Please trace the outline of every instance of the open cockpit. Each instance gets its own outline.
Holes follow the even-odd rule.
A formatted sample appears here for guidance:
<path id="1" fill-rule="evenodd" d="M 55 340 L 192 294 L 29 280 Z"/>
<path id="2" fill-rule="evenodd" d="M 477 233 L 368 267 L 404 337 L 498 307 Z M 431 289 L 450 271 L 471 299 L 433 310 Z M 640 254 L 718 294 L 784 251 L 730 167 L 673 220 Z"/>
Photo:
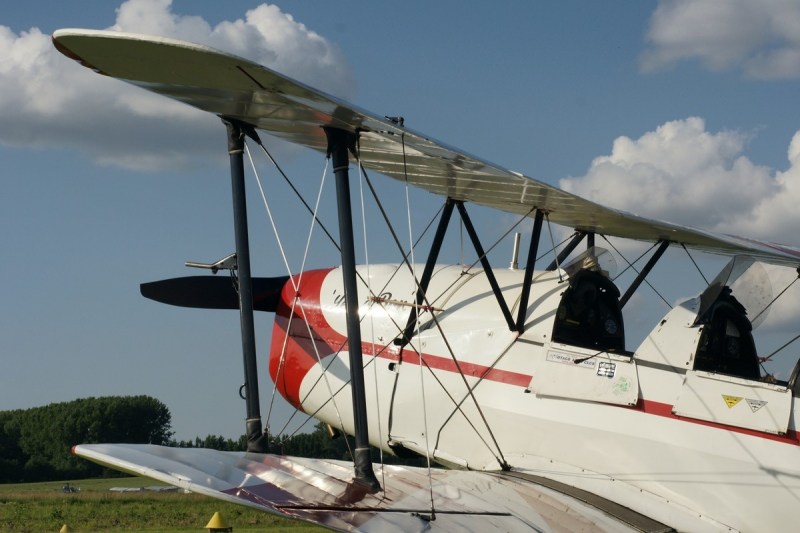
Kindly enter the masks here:
<path id="1" fill-rule="evenodd" d="M 605 250 L 591 249 L 583 253 L 564 269 L 569 274 L 569 286 L 562 294 L 556 315 L 552 337 L 554 342 L 607 352 L 625 352 L 624 324 L 621 307 L 619 302 L 620 292 L 608 275 L 608 271 L 601 267 L 599 257 L 605 255 Z"/>
<path id="2" fill-rule="evenodd" d="M 734 297 L 730 288 L 725 285 L 713 305 L 699 319 L 703 328 L 695 357 L 694 370 L 737 376 L 746 379 L 757 380 L 761 377 L 758 357 L 752 333 L 752 325 L 742 304 Z"/>

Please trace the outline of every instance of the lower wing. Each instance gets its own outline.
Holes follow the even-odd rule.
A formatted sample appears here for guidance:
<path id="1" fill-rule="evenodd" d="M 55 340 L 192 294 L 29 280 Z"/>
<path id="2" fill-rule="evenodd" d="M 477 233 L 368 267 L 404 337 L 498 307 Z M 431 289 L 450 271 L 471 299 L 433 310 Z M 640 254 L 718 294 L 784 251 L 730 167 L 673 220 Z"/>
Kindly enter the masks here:
<path id="1" fill-rule="evenodd" d="M 257 508 L 270 513 L 303 520 L 333 529 L 345 531 L 527 531 L 615 531 L 670 530 L 662 524 L 627 523 L 580 499 L 533 482 L 498 473 L 420 468 L 385 465 L 376 467 L 376 474 L 383 487 L 381 492 L 370 494 L 366 488 L 352 482 L 352 464 L 348 462 L 239 452 L 227 452 L 198 448 L 174 448 L 150 445 L 99 444 L 76 446 L 72 451 L 77 455 L 112 468 L 148 477 L 208 496 Z"/>

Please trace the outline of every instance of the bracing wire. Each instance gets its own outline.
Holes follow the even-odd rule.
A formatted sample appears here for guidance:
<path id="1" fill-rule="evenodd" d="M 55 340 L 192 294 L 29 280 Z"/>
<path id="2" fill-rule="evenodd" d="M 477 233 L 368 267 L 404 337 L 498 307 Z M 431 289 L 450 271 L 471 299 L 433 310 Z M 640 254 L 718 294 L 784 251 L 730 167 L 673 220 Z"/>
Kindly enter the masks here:
<path id="1" fill-rule="evenodd" d="M 758 318 L 785 293 L 800 279 L 800 268 L 798 271 L 798 276 L 793 279 L 779 294 L 772 299 L 772 301 L 751 320 L 754 321 Z M 800 338 L 800 334 L 798 334 L 780 347 L 767 356 L 758 360 L 766 374 L 766 370 L 763 366 L 763 363 L 770 361 L 772 357 L 787 347 Z"/>
<path id="2" fill-rule="evenodd" d="M 314 218 L 319 226 L 326 235 L 331 243 L 340 251 L 340 247 L 336 239 L 331 234 L 323 223 L 317 218 L 317 209 L 312 209 L 308 203 L 297 189 L 292 182 L 267 149 L 261 142 L 259 146 L 275 167 L 284 180 L 289 186 L 307 210 Z"/>
<path id="3" fill-rule="evenodd" d="M 652 250 L 657 247 L 660 243 L 656 242 L 642 253 L 635 259 L 631 262 L 625 257 L 620 254 L 620 255 L 626 262 L 628 265 L 611 280 L 615 281 L 625 274 L 629 270 L 633 270 L 638 274 L 640 273 L 635 269 L 634 265 L 639 261 Z"/>
<path id="4" fill-rule="evenodd" d="M 459 220 L 459 228 L 460 250 L 460 264 L 463 266 L 465 262 L 465 258 L 464 235 L 464 225 L 463 220 Z"/>
<path id="5" fill-rule="evenodd" d="M 419 365 L 420 370 L 419 377 L 422 402 L 423 427 L 425 439 L 425 452 L 429 485 L 429 490 L 431 510 L 431 516 L 435 517 L 435 511 L 431 465 L 431 455 L 429 439 L 428 422 L 428 411 L 425 391 L 423 365 Z M 405 145 L 405 135 L 401 134 L 401 142 L 403 161 L 405 193 L 407 214 L 407 225 L 410 248 L 412 278 L 414 281 L 415 291 L 419 291 L 419 284 L 416 272 L 414 253 L 414 242 L 412 224 L 411 209 Z M 424 358 L 422 352 L 415 347 L 415 351 L 419 354 L 420 364 Z M 419 334 L 419 318 L 417 317 L 416 326 Z M 415 338 L 419 339 L 418 333 Z"/>
<path id="6" fill-rule="evenodd" d="M 315 209 L 312 209 L 307 201 L 294 185 L 288 176 L 278 164 L 266 147 L 262 143 L 258 143 L 262 150 L 272 163 L 281 176 L 295 194 L 299 201 L 303 204 L 306 209 L 314 218 L 316 222 L 326 235 L 333 246 L 340 252 L 340 245 L 318 217 Z M 420 236 L 417 242 L 422 239 L 432 224 L 436 219 L 435 215 Z M 358 271 L 357 275 L 366 286 L 366 282 Z M 368 180 L 373 196 L 377 196 L 375 192 Z M 366 175 L 362 168 L 362 172 Z M 375 296 L 373 293 L 371 296 Z"/>
<path id="7" fill-rule="evenodd" d="M 549 215 L 545 210 L 544 215 L 547 225 L 548 231 L 553 249 L 554 251 L 556 248 L 552 228 L 549 217 Z M 558 262 L 558 254 L 555 254 L 556 272 L 558 272 L 559 280 L 561 282 L 563 282 L 563 278 L 561 274 L 561 270 L 560 266 Z"/>
<path id="8" fill-rule="evenodd" d="M 287 335 L 284 341 L 281 352 L 281 359 L 276 377 L 276 384 L 273 388 L 267 417 L 268 425 L 272 413 L 279 374 L 283 369 L 284 357 L 289 336 L 288 333 L 291 329 L 291 321 L 295 314 L 295 306 L 299 306 L 301 314 L 306 315 L 299 294 L 298 288 L 302 280 L 302 276 L 309 251 L 314 228 L 318 219 L 317 214 L 328 168 L 327 159 L 323 172 L 315 206 L 312 215 L 299 275 L 297 281 L 292 277 L 292 273 L 267 196 L 251 153 L 247 144 L 245 142 L 245 150 L 258 185 L 260 193 L 286 269 L 293 287 L 295 294 L 289 316 L 289 322 L 287 326 Z M 340 424 L 343 428 L 343 423 L 340 411 L 335 400 L 333 406 Z M 317 360 L 321 363 L 321 357 L 318 351 L 316 344 L 312 342 Z M 327 373 L 323 373 L 324 379 L 329 391 L 333 392 L 327 377 Z M 309 335 L 313 338 L 307 319 L 305 323 L 309 331 Z M 277 163 L 270 157 L 277 169 Z"/>
<path id="9" fill-rule="evenodd" d="M 360 167 L 360 171 L 369 188 L 377 207 L 383 218 L 392 237 L 402 256 L 402 262 L 395 270 L 394 274 L 387 280 L 380 292 L 382 293 L 400 269 L 403 264 L 408 266 L 410 272 L 412 270 L 409 261 L 411 251 L 406 252 L 402 245 L 397 235 L 385 209 L 368 175 L 363 167 Z M 412 245 L 413 248 L 418 245 L 436 220 L 444 208 L 443 204 L 430 220 L 425 228 L 417 239 Z"/>
<path id="10" fill-rule="evenodd" d="M 288 259 L 273 216 L 272 211 L 266 197 L 265 192 L 253 160 L 252 155 L 246 142 L 244 148 L 255 176 L 266 210 L 278 247 L 282 259 L 287 272 L 291 277 L 291 269 L 289 265 Z"/>
<path id="11" fill-rule="evenodd" d="M 690 253 L 688 249 L 685 245 L 686 244 L 681 243 L 682 247 L 700 275 L 703 279 L 706 285 L 710 284 L 708 280 L 693 257 Z"/>
<path id="12" fill-rule="evenodd" d="M 794 278 L 791 283 L 790 283 L 776 296 L 754 317 L 751 320 L 751 322 L 754 322 L 775 303 L 780 297 L 800 279 L 800 276 Z"/>
<path id="13" fill-rule="evenodd" d="M 775 350 L 769 355 L 760 360 L 760 364 L 768 361 L 775 355 L 790 345 L 794 342 L 799 338 L 800 338 L 800 334 L 798 334 L 784 344 L 782 346 Z"/>
<path id="14" fill-rule="evenodd" d="M 308 202 L 305 200 L 282 169 L 263 144 L 260 144 L 261 148 L 276 168 L 283 178 L 289 185 L 306 208 L 312 216 L 312 218 L 323 230 L 333 244 L 338 248 L 338 244 L 336 242 L 332 237 L 330 233 L 324 226 L 317 216 L 317 208 L 312 209 Z M 438 215 L 438 214 L 433 216 L 420 236 L 418 240 L 421 240 L 432 225 Z M 283 433 L 291 422 L 297 412 L 296 410 L 295 412 L 280 432 Z M 377 196 L 374 190 L 365 173 L 362 167 L 362 172 L 366 178 L 372 192 L 373 196 Z M 338 393 L 333 394 L 330 387 L 330 383 L 327 383 L 330 395 L 331 401 L 335 402 L 333 399 Z M 316 354 L 317 359 L 321 366 L 327 369 L 328 365 L 324 365 L 320 359 L 319 353 Z M 295 433 L 307 423 L 310 417 L 306 419 L 306 421 L 293 433 Z M 376 355 L 378 355 L 386 349 L 388 348 L 388 345 L 382 348 Z M 298 303 L 293 301 L 293 306 L 292 311 L 294 311 L 294 307 Z M 302 302 L 299 302 L 301 311 L 304 314 L 302 307 Z M 323 370 L 323 377 L 326 378 L 325 374 L 328 370 Z M 282 368 L 282 364 L 278 370 L 279 374 Z M 294 312 L 290 315 L 290 319 L 294 316 Z M 408 256 L 408 252 L 405 255 L 406 259 Z M 340 425 L 341 423 L 341 417 L 337 414 L 340 419 Z M 401 327 L 397 324 L 395 324 L 396 327 Z M 282 351 L 285 352 L 285 345 Z M 417 244 L 418 243 L 413 243 L 412 246 Z M 273 389 L 273 398 L 275 392 Z M 370 287 L 370 292 L 373 292 L 371 288 Z M 316 351 L 317 346 L 314 346 Z M 333 362 L 333 357 L 330 361 Z M 341 352 L 341 346 L 339 350 Z M 438 211 L 440 212 L 442 208 Z M 413 351 L 417 351 L 416 349 Z M 429 367 L 429 371 L 431 370 Z M 318 207 L 318 201 L 317 204 Z"/>
<path id="15" fill-rule="evenodd" d="M 497 451 L 499 457 L 495 457 L 503 469 L 507 468 L 508 464 L 505 459 L 501 449 L 497 441 L 480 404 L 474 396 L 473 388 L 469 386 L 469 384 L 460 363 L 456 357 L 451 345 L 444 332 L 438 319 L 435 314 L 432 314 L 432 319 L 458 372 L 466 388 L 468 394 L 472 400 L 479 415 Z"/>
<path id="16" fill-rule="evenodd" d="M 413 270 L 409 258 L 410 252 L 405 252 L 396 233 L 390 220 L 389 219 L 377 193 L 374 188 L 368 175 L 362 166 L 361 171 L 366 182 L 374 198 L 376 205 L 381 213 L 397 247 L 403 255 L 403 262 L 413 274 Z M 426 366 L 431 375 L 437 382 L 442 389 L 448 396 L 458 411 L 461 412 L 465 419 L 473 429 L 478 437 L 489 450 L 492 450 L 491 446 L 484 439 L 467 415 L 461 411 L 459 405 L 463 402 L 458 402 L 453 398 L 421 355 L 417 349 L 413 344 L 408 346 L 420 359 L 422 364 Z M 490 247 L 486 253 L 491 252 L 502 240 L 506 236 L 518 225 L 527 218 L 528 214 L 522 217 L 502 236 Z M 490 435 L 492 434 L 491 428 L 480 409 L 480 405 L 476 405 Z M 387 344 L 373 354 L 375 357 L 379 357 L 390 346 Z M 423 234 L 429 230 L 436 218 L 435 215 L 428 223 Z M 400 332 L 404 329 L 392 319 L 394 325 Z M 423 235 L 421 235 L 414 244 L 414 247 L 422 239 Z M 480 260 L 480 258 L 472 264 L 470 268 L 474 267 Z M 454 354 L 450 348 L 450 357 L 455 358 Z M 505 464 L 504 459 L 499 458 L 501 465 Z M 419 281 L 415 279 L 416 287 L 419 288 Z M 431 301 L 426 301 L 426 305 L 432 306 Z M 469 384 L 465 384 L 469 392 L 470 390 Z M 336 354 L 343 348 L 342 344 Z M 457 368 L 461 369 L 456 360 Z M 444 336 L 443 331 L 439 328 L 442 335 Z M 464 380 L 463 372 L 461 370 L 462 378 Z M 497 446 L 496 439 L 495 446 Z"/>
<path id="17" fill-rule="evenodd" d="M 536 258 L 537 262 L 546 256 L 551 253 L 555 253 L 555 251 L 575 236 L 577 232 L 573 232 L 573 233 L 565 238 L 556 245 L 555 245 L 550 249 L 546 250 Z M 529 216 L 530 212 L 524 216 L 527 217 Z"/>
<path id="18" fill-rule="evenodd" d="M 389 228 L 393 229 L 391 225 L 388 220 L 388 217 L 382 205 L 380 205 L 379 200 L 375 191 L 369 179 L 369 177 L 361 166 L 361 171 L 365 179 L 371 190 L 373 195 L 378 202 L 378 206 L 381 210 Z M 430 220 L 422 233 L 419 238 L 421 240 L 433 224 L 436 219 L 436 215 Z M 377 357 L 381 355 L 383 352 L 389 348 L 388 344 L 381 347 L 382 348 L 373 354 L 373 355 Z M 343 388 L 349 384 L 349 380 L 343 384 L 341 388 L 334 393 L 330 394 L 331 398 L 339 394 Z M 282 431 L 286 429 L 289 425 L 294 417 L 297 413 L 297 411 L 295 411 L 285 425 Z M 325 402 L 323 405 L 310 415 L 312 417 L 323 408 L 329 402 Z M 316 383 L 312 384 L 308 393 L 309 394 L 314 390 L 320 378 L 318 378 Z M 327 367 L 334 362 L 334 358 L 331 359 L 327 366 L 324 367 L 323 372 L 327 372 Z M 393 320 L 395 319 L 391 319 L 394 325 L 399 331 L 402 327 Z M 340 353 L 344 345 L 342 345 L 336 350 L 336 354 Z M 380 300 L 374 298 L 371 300 L 375 303 L 380 303 Z M 408 253 L 404 254 L 404 260 L 407 262 Z M 365 284 L 367 283 L 359 273 L 359 277 Z M 370 293 L 374 295 L 373 289 L 368 287 Z M 368 366 L 374 359 L 374 358 L 366 363 Z M 396 238 L 396 234 L 395 237 L 396 242 L 400 242 Z M 319 361 L 319 354 L 317 354 L 317 358 Z M 343 427 L 342 429 L 343 433 L 344 431 Z"/>
<path id="19" fill-rule="evenodd" d="M 499 455 L 498 461 L 503 468 L 507 465 L 502 453 L 489 424 L 467 381 L 460 364 L 455 356 L 450 344 L 435 315 L 432 315 L 432 319 L 438 330 L 443 340 L 451 358 L 454 362 L 458 371 L 464 383 L 469 395 L 472 399 L 481 418 L 487 430 L 493 441 Z M 379 198 L 375 194 L 368 176 L 363 170 L 367 182 L 373 192 L 376 201 L 398 249 L 403 253 L 403 248 L 382 206 Z M 524 215 L 501 236 L 489 249 L 484 252 L 484 256 L 488 254 L 512 231 L 522 222 L 526 219 L 535 208 L 532 208 L 529 212 Z M 405 263 L 411 272 L 417 289 L 419 288 L 419 282 L 415 274 L 412 264 L 406 258 Z M 423 295 L 425 305 L 432 308 L 436 301 L 432 301 L 428 300 L 427 295 Z M 467 272 L 483 259 L 480 257 L 464 272 Z M 476 430 L 476 433 L 482 441 L 486 444 L 488 449 L 494 453 L 491 448 Z M 423 362 L 424 361 L 420 352 L 411 344 L 411 348 L 415 351 Z M 458 281 L 455 281 L 446 289 L 441 293 L 444 294 Z M 459 404 L 453 399 L 455 405 L 460 411 Z M 420 323 L 419 316 L 417 322 L 418 332 Z M 409 211 L 409 226 L 410 224 L 410 209 Z M 467 420 L 469 418 L 462 412 Z M 449 397 L 449 392 L 445 391 Z"/>
<path id="20" fill-rule="evenodd" d="M 373 295 L 371 283 L 369 252 L 366 217 L 366 211 L 363 186 L 363 173 L 359 171 L 359 188 L 363 235 L 366 273 L 368 292 Z M 373 382 L 375 390 L 375 396 L 377 420 L 382 420 L 381 415 L 381 405 L 378 384 L 377 365 L 373 365 Z M 369 313 L 370 319 L 370 345 L 375 347 L 376 343 L 374 321 L 374 313 Z M 382 429 L 380 422 L 377 427 L 379 442 L 383 442 Z M 381 484 L 385 489 L 385 475 L 383 467 L 381 471 L 382 480 Z M 383 464 L 384 460 L 382 446 L 379 450 L 380 463 Z M 360 154 L 360 145 L 356 149 L 357 154 Z M 361 161 L 358 157 L 358 167 L 361 168 Z"/>
<path id="21" fill-rule="evenodd" d="M 441 210 L 441 207 L 436 216 L 435 214 L 428 223 L 415 244 L 417 244 L 424 236 L 436 220 L 436 217 Z M 384 345 L 378 350 L 373 353 L 374 357 L 378 357 L 390 347 L 390 343 Z M 401 327 L 393 318 L 389 317 L 393 325 L 399 331 L 403 330 Z M 286 429 L 289 425 L 298 411 L 295 411 L 285 425 L 282 431 Z M 308 394 L 310 394 L 316 387 L 316 383 L 318 383 L 321 378 L 320 376 L 315 383 L 310 386 Z M 327 401 L 309 416 L 312 417 L 327 405 Z M 341 392 L 343 388 L 349 384 L 348 380 L 342 387 L 333 394 L 333 396 L 337 395 Z M 335 351 L 335 355 L 339 355 L 344 347 L 344 343 Z M 327 371 L 328 366 L 334 362 L 334 358 L 331 358 L 323 371 Z M 398 267 L 390 278 L 390 280 L 385 284 L 387 285 L 400 268 Z M 373 303 L 377 303 L 382 305 L 380 299 L 372 299 Z M 364 176 L 367 181 L 368 185 L 370 185 L 368 177 L 364 171 Z M 377 195 L 372 187 L 371 189 L 377 200 L 379 202 Z M 405 252 L 404 259 L 408 257 L 408 253 Z M 374 358 L 366 363 L 370 365 Z M 382 293 L 386 286 L 385 285 L 381 291 Z M 382 206 L 378 203 L 378 205 L 382 210 Z M 372 292 L 371 288 L 369 292 Z M 361 170 L 363 171 L 363 166 Z M 360 273 L 359 276 L 361 278 Z"/>
<path id="22" fill-rule="evenodd" d="M 312 210 L 308 204 L 303 198 L 291 182 L 286 175 L 278 165 L 263 145 L 261 145 L 264 151 L 276 167 L 283 177 L 294 191 L 303 203 L 306 208 L 313 216 L 313 218 L 320 226 L 334 245 L 337 245 L 336 241 L 332 238 L 330 234 L 325 228 L 319 220 L 316 215 L 316 209 Z M 406 180 L 406 195 L 407 213 L 409 224 L 409 237 L 413 242 L 413 232 L 411 229 L 411 214 L 410 216 L 411 208 L 411 201 L 409 196 L 408 187 L 408 180 Z M 404 260 L 408 265 L 408 255 L 411 255 L 411 264 L 415 264 L 413 257 L 413 249 L 416 243 L 412 242 L 411 244 L 411 248 L 406 256 L 405 256 Z M 502 239 L 502 236 L 486 253 L 488 254 L 491 250 L 497 246 Z M 436 217 L 434 216 L 426 229 L 427 230 L 432 224 L 435 221 Z M 367 176 L 367 182 L 370 186 L 374 196 L 375 194 L 374 190 L 372 187 Z M 364 217 L 363 198 L 362 199 L 362 222 Z M 424 360 L 420 353 L 420 358 L 421 362 L 427 366 L 427 364 Z M 428 369 L 434 377 L 438 382 L 438 380 L 430 367 Z M 413 277 L 416 281 L 417 279 L 412 266 L 412 271 Z M 416 347 L 410 346 L 415 352 L 419 353 Z M 424 374 L 421 371 L 420 375 L 421 381 L 424 377 Z M 370 287 L 368 292 L 372 293 L 374 290 Z M 288 265 L 288 262 L 284 257 L 284 263 Z M 426 442 L 426 451 L 430 446 Z M 506 235 L 513 230 L 513 226 L 506 234 Z M 362 168 L 362 172 L 366 177 L 366 174 Z M 455 357 L 454 356 L 451 349 L 451 357 Z M 461 373 L 463 379 L 463 372 L 461 372 L 459 367 L 459 372 Z M 331 397 L 332 401 L 334 395 L 336 394 L 332 394 Z M 473 267 L 480 259 L 472 265 Z M 300 303 L 301 309 L 302 312 L 302 303 Z M 469 388 L 468 384 L 466 382 L 465 385 Z M 491 434 L 491 429 L 487 427 Z M 524 217 L 519 221 L 521 222 L 525 217 Z M 430 464 L 430 456 L 428 459 Z M 422 387 L 423 391 L 424 394 L 424 387 Z M 404 161 L 405 159 L 405 152 L 404 154 Z M 426 422 L 426 429 L 427 427 L 427 420 Z M 427 428 L 426 430 L 426 437 L 427 435 Z M 329 392 L 330 390 L 330 383 L 329 386 Z M 365 242 L 366 240 L 366 234 L 365 236 Z M 322 364 L 321 360 L 319 364 Z M 455 364 L 458 364 L 457 360 Z M 479 411 L 480 409 L 479 405 L 478 407 Z M 497 445 L 496 441 L 494 445 Z M 422 237 L 420 235 L 420 240 Z M 455 400 L 453 399 L 453 400 L 455 404 Z M 319 355 L 316 356 L 319 358 Z M 486 423 L 486 420 L 483 421 Z M 385 349 L 386 347 L 382 348 Z M 305 257 L 304 260 L 305 263 Z M 419 320 L 418 323 L 419 326 Z"/>
<path id="23" fill-rule="evenodd" d="M 257 170 L 247 143 L 245 143 L 244 148 L 257 182 L 266 211 L 286 269 L 289 275 L 296 293 L 298 291 L 294 281 L 291 277 L 291 271 L 274 218 Z M 281 357 L 279 363 L 268 409 L 267 418 L 267 427 L 269 427 L 278 383 L 284 367 L 284 356 L 288 339 L 288 334 L 284 341 L 281 351 Z M 292 305 L 292 311 L 289 316 L 289 324 L 287 328 L 291 328 L 291 321 L 294 315 L 295 300 Z"/>
<path id="24" fill-rule="evenodd" d="M 633 265 L 605 236 L 601 234 L 601 236 L 605 241 L 619 256 L 623 258 L 630 267 L 638 274 L 639 272 Z M 646 279 L 643 280 L 668 307 L 672 309 L 673 307 L 665 297 Z"/>
<path id="25" fill-rule="evenodd" d="M 361 170 L 364 175 L 365 180 L 372 194 L 377 206 L 398 249 L 401 253 L 403 258 L 403 262 L 413 274 L 413 269 L 408 260 L 410 253 L 405 251 L 379 198 L 366 171 L 362 168 Z M 534 207 L 524 214 L 485 251 L 484 256 L 479 257 L 464 270 L 464 274 L 468 272 L 478 264 L 482 258 L 486 256 L 494 250 L 503 240 L 507 236 L 519 225 L 528 218 L 535 209 Z M 442 205 L 437 213 L 430 221 L 423 232 L 414 244 L 416 246 L 431 226 L 443 209 L 444 205 Z M 459 280 L 456 280 L 441 293 L 444 294 Z M 415 278 L 417 289 L 419 286 L 419 281 Z M 432 302 L 428 302 L 427 305 L 433 305 L 437 300 Z M 464 261 L 462 252 L 461 264 L 463 265 Z M 544 253 L 550 253 L 551 250 Z"/>

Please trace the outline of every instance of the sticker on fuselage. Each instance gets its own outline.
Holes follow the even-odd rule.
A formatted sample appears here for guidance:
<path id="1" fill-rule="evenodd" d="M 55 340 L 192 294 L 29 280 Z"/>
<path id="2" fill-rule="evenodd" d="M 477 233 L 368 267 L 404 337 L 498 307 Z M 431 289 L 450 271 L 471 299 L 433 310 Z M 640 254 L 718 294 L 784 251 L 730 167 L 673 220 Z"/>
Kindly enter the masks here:
<path id="1" fill-rule="evenodd" d="M 613 378 L 615 374 L 616 364 L 612 362 L 600 361 L 597 368 L 597 375 L 602 377 Z"/>
<path id="2" fill-rule="evenodd" d="M 725 395 L 723 393 L 722 397 L 728 407 L 728 408 L 732 408 L 738 404 L 738 403 L 744 398 L 740 397 Z"/>
<path id="3" fill-rule="evenodd" d="M 752 399 L 746 399 L 746 401 L 750 408 L 754 413 L 766 405 L 769 402 L 765 401 Z"/>
<path id="4" fill-rule="evenodd" d="M 631 383 L 629 379 L 625 377 L 620 377 L 615 383 L 612 391 L 615 395 L 619 395 L 627 393 L 630 389 Z"/>
<path id="5" fill-rule="evenodd" d="M 586 358 L 581 356 L 550 351 L 546 355 L 546 360 L 552 362 L 571 365 L 577 367 L 592 369 L 595 369 L 595 360 Z"/>

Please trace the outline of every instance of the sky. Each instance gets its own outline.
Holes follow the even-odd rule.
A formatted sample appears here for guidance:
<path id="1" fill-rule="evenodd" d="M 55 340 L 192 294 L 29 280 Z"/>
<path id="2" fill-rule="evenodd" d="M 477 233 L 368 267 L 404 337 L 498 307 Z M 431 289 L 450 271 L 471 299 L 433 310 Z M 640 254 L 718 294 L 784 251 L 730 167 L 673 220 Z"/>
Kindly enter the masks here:
<path id="1" fill-rule="evenodd" d="M 217 118 L 90 72 L 55 52 L 48 37 L 58 28 L 110 29 L 167 36 L 205 44 L 251 59 L 380 115 L 403 115 L 408 127 L 472 154 L 607 205 L 658 219 L 799 246 L 800 242 L 800 114 L 796 103 L 800 76 L 800 3 L 786 0 L 697 0 L 642 2 L 510 2 L 501 9 L 496 3 L 432 2 L 197 2 L 185 0 L 87 0 L 79 2 L 26 2 L 0 6 L 0 237 L 2 285 L 0 292 L 0 410 L 26 408 L 83 397 L 117 394 L 149 394 L 164 402 L 171 411 L 176 439 L 218 434 L 234 438 L 244 432 L 244 404 L 237 395 L 242 379 L 238 313 L 172 308 L 141 298 L 138 287 L 143 282 L 198 273 L 183 267 L 185 260 L 212 262 L 234 251 L 225 130 Z M 278 195 L 271 204 L 292 271 L 339 264 L 336 250 L 317 236 L 306 263 L 302 263 L 308 220 L 298 216 L 298 205 Z M 252 175 L 248 179 L 254 275 L 282 275 L 287 272 Z M 654 269 L 652 282 L 669 303 L 698 294 L 704 286 L 682 250 L 676 250 Z M 774 306 L 755 338 L 761 353 L 768 353 L 796 335 L 800 302 L 795 285 Z M 275 433 L 291 418 L 291 409 L 273 397 L 266 366 L 272 316 L 262 313 L 256 321 L 263 416 Z M 282 166 L 313 199 L 326 165 L 321 155 L 268 140 Z M 633 338 L 644 336 L 667 310 L 649 288 L 640 290 L 626 309 L 626 328 Z M 476 224 L 487 242 L 494 242 L 515 219 L 505 214 L 475 208 Z M 426 193 L 411 194 L 412 230 L 418 234 L 442 202 Z M 405 188 L 383 179 L 381 192 L 404 201 L 390 202 L 399 227 L 404 228 Z M 380 237 L 358 251 L 372 262 L 399 260 Z M 785 378 L 799 352 L 790 346 L 767 367 Z M 796 276 L 790 269 L 769 269 L 776 294 Z M 336 230 L 331 184 L 323 193 L 322 217 Z M 696 257 L 709 280 L 724 264 L 724 259 Z M 509 237 L 491 255 L 500 267 L 510 260 Z M 281 195 L 279 180 L 267 165 L 260 177 Z M 461 260 L 460 241 L 448 241 L 449 263 Z M 635 259 L 640 248 L 619 242 L 619 250 Z M 286 431 L 293 431 L 305 418 L 293 417 Z"/>

